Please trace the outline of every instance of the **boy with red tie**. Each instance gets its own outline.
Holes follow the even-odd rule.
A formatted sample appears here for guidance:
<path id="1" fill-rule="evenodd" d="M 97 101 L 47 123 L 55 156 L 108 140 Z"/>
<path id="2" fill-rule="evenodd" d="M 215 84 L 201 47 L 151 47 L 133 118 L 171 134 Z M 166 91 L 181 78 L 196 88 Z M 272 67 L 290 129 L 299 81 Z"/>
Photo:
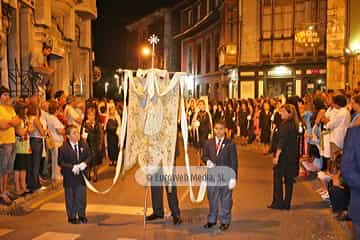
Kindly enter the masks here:
<path id="1" fill-rule="evenodd" d="M 86 191 L 85 182 L 81 173 L 84 172 L 87 167 L 90 155 L 89 154 L 89 148 L 86 143 L 80 141 L 79 129 L 74 125 L 69 125 L 66 129 L 66 134 L 67 140 L 61 148 L 59 148 L 58 162 L 61 168 L 61 172 L 63 176 L 63 184 L 65 192 L 66 209 L 69 223 L 73 224 L 77 224 L 81 223 L 86 224 L 88 221 L 86 217 Z"/>
<path id="2" fill-rule="evenodd" d="M 229 228 L 231 221 L 232 197 L 232 191 L 236 185 L 238 163 L 237 158 L 237 153 L 235 144 L 229 139 L 225 138 L 225 123 L 222 121 L 217 121 L 214 126 L 215 137 L 206 143 L 203 150 L 203 160 L 208 169 L 208 175 L 213 177 L 209 177 L 208 179 L 212 179 L 211 182 L 208 180 L 208 193 L 209 209 L 208 222 L 203 227 L 208 229 L 214 227 L 217 223 L 218 218 L 220 221 L 220 230 L 224 231 Z M 219 173 L 221 176 L 222 181 L 219 181 Z M 215 182 L 212 180 L 217 179 Z M 220 203 L 220 210 L 219 207 L 219 201 Z"/>

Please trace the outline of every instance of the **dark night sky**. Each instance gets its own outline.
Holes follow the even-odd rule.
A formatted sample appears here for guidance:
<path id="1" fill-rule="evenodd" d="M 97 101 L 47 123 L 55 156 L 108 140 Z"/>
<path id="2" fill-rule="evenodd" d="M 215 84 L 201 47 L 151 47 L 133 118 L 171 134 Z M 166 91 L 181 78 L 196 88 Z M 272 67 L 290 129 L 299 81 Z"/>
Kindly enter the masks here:
<path id="1" fill-rule="evenodd" d="M 130 49 L 127 39 L 128 32 L 125 28 L 126 25 L 162 6 L 165 6 L 178 1 L 176 0 L 97 0 L 98 12 L 98 17 L 93 24 L 93 33 L 95 56 L 96 65 L 107 68 L 127 67 L 126 56 L 126 51 Z"/>

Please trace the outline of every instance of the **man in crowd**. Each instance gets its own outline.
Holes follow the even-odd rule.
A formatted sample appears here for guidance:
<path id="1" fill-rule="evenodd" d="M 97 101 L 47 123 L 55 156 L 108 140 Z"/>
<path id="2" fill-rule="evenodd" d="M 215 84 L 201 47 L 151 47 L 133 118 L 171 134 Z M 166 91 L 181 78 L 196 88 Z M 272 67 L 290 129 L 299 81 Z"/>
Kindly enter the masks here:
<path id="1" fill-rule="evenodd" d="M 16 151 L 15 146 L 16 141 L 15 134 L 15 130 L 19 127 L 21 122 L 19 118 L 16 114 L 14 109 L 10 102 L 10 90 L 2 86 L 0 88 L 0 190 L 1 198 L 5 204 L 11 204 L 11 199 L 9 198 L 8 185 L 8 175 L 14 171 L 14 164 Z"/>

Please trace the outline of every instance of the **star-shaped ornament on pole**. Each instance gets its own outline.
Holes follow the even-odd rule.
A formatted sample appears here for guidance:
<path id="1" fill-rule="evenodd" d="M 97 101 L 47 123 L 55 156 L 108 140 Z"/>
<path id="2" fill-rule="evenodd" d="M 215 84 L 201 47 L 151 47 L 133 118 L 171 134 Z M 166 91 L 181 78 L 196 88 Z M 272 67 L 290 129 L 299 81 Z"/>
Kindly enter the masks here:
<path id="1" fill-rule="evenodd" d="M 152 69 L 154 68 L 155 62 L 155 48 L 157 44 L 158 44 L 160 40 L 157 35 L 153 34 L 152 34 L 148 40 L 148 41 L 152 46 Z"/>

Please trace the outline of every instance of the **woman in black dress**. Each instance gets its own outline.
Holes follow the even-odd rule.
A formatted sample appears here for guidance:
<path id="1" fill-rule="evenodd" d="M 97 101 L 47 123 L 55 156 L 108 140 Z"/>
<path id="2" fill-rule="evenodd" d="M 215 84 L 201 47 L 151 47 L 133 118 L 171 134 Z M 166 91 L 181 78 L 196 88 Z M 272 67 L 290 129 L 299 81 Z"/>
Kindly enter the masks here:
<path id="1" fill-rule="evenodd" d="M 91 174 L 93 171 L 93 176 L 92 181 L 96 182 L 98 178 L 98 174 L 97 173 L 99 165 L 101 165 L 103 160 L 105 151 L 104 150 L 104 133 L 103 129 L 99 120 L 99 115 L 96 107 L 90 106 L 86 111 L 85 118 L 81 128 L 82 138 L 86 141 L 89 146 L 90 150 L 90 161 L 88 169 L 88 179 L 91 179 Z"/>
<path id="2" fill-rule="evenodd" d="M 298 120 L 296 110 L 294 106 L 289 104 L 286 104 L 280 108 L 280 113 L 282 120 L 282 122 L 279 128 L 279 140 L 277 148 L 276 155 L 273 160 L 273 202 L 267 207 L 274 209 L 283 209 L 290 210 L 293 190 L 293 186 L 295 178 L 298 174 L 299 165 L 298 132 Z M 283 186 L 285 183 L 285 197 L 283 191 Z"/>
<path id="3" fill-rule="evenodd" d="M 116 111 L 115 105 L 111 104 L 109 106 L 108 115 L 108 119 L 107 119 L 105 128 L 106 134 L 106 148 L 108 156 L 110 160 L 111 161 L 110 166 L 115 166 L 117 162 L 119 151 L 119 136 L 118 136 L 120 124 L 118 115 Z"/>
<path id="4" fill-rule="evenodd" d="M 260 113 L 260 118 L 259 125 L 261 130 L 261 134 L 260 136 L 261 142 L 264 146 L 263 147 L 264 153 L 268 153 L 268 150 L 270 149 L 267 149 L 270 142 L 271 134 L 271 120 L 272 114 L 270 110 L 270 106 L 269 102 L 264 102 L 263 108 L 261 112 Z"/>
<path id="5" fill-rule="evenodd" d="M 199 123 L 198 131 L 199 137 L 198 147 L 202 150 L 208 138 L 208 137 L 212 132 L 211 122 L 210 115 L 206 110 L 205 107 L 205 101 L 203 100 L 199 100 L 198 102 L 198 106 L 200 111 L 195 115 L 196 119 Z"/>
<path id="6" fill-rule="evenodd" d="M 247 101 L 243 100 L 241 103 L 241 109 L 239 113 L 238 114 L 240 129 L 240 140 L 241 144 L 245 144 L 247 143 L 248 131 L 248 119 L 249 111 L 247 103 Z"/>
<path id="7" fill-rule="evenodd" d="M 233 109 L 232 104 L 230 101 L 226 106 L 224 117 L 225 117 L 226 130 L 226 134 L 227 138 L 231 139 L 233 134 L 234 124 L 234 113 Z"/>
<path id="8" fill-rule="evenodd" d="M 213 114 L 213 119 L 212 119 L 214 123 L 218 121 L 224 120 L 224 115 L 223 106 L 220 102 L 219 104 L 218 102 L 216 110 Z"/>
<path id="9" fill-rule="evenodd" d="M 195 99 L 191 99 L 188 104 L 187 109 L 187 120 L 188 126 L 191 126 L 192 122 L 193 119 L 196 112 L 196 104 Z M 194 144 L 195 142 L 195 135 L 193 129 L 190 127 L 188 131 L 189 137 L 189 142 L 190 144 Z"/>

